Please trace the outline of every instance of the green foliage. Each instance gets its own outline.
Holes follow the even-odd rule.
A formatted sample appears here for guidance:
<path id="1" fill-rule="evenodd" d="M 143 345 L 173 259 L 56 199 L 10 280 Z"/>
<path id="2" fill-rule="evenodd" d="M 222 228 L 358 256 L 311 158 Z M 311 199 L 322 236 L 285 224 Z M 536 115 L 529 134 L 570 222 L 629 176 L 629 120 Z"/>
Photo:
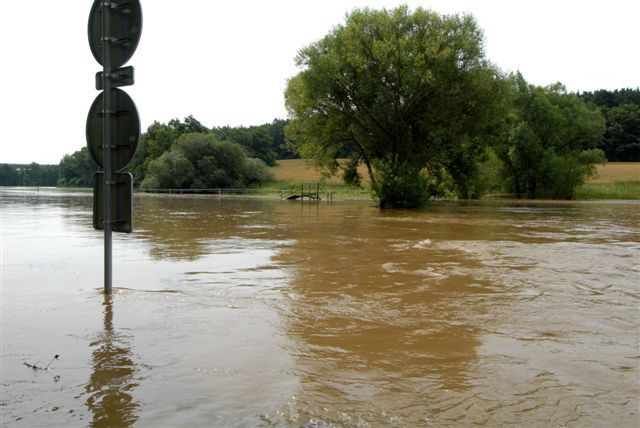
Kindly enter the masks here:
<path id="1" fill-rule="evenodd" d="M 474 184 L 474 189 L 476 195 L 483 196 L 503 192 L 503 186 L 501 173 L 502 167 L 502 163 L 494 148 L 487 148 L 484 155 L 484 159 L 478 166 L 478 179 Z"/>
<path id="2" fill-rule="evenodd" d="M 380 163 L 377 169 L 380 178 L 373 189 L 379 201 L 380 208 L 417 208 L 425 205 L 430 196 L 428 179 L 422 172 L 413 166 L 406 162 L 398 163 Z"/>
<path id="3" fill-rule="evenodd" d="M 227 141 L 218 141 L 212 133 L 191 133 L 182 135 L 172 144 L 171 149 L 149 163 L 147 174 L 140 187 L 151 189 L 162 189 L 166 188 L 177 189 L 239 188 L 263 183 L 272 179 L 265 164 L 254 159 L 247 158 L 245 151 L 240 145 Z"/>
<path id="4" fill-rule="evenodd" d="M 285 128 L 289 121 L 282 119 L 275 119 L 269 124 L 260 125 L 261 127 L 266 128 L 271 136 L 272 148 L 276 155 L 276 159 L 292 159 L 299 158 L 298 153 L 294 150 L 295 145 L 294 143 L 286 139 Z"/>
<path id="5" fill-rule="evenodd" d="M 228 127 L 220 128 L 214 131 L 220 140 L 227 140 L 238 144 L 245 148 L 249 156 L 261 159 L 269 166 L 275 166 L 277 157 L 276 153 L 273 149 L 273 145 L 272 136 L 265 127 L 255 127 L 238 127 L 234 128 Z"/>
<path id="6" fill-rule="evenodd" d="M 606 160 L 603 153 L 599 148 L 586 151 L 569 153 L 562 156 L 552 152 L 546 152 L 543 162 L 544 171 L 542 187 L 550 193 L 550 197 L 557 199 L 573 199 L 576 189 L 585 183 L 587 179 L 596 176 L 596 169 L 594 164 L 599 163 L 604 163 Z"/>
<path id="7" fill-rule="evenodd" d="M 27 165 L 20 165 L 0 164 L 0 186 L 55 186 L 57 182 L 59 173 L 58 169 L 58 165 L 41 165 L 37 163 L 32 163 Z"/>
<path id="8" fill-rule="evenodd" d="M 359 173 L 357 168 L 360 162 L 360 159 L 353 157 L 347 160 L 346 164 L 342 167 L 343 173 L 343 179 L 346 185 L 357 187 L 361 187 L 362 182 L 362 178 Z"/>
<path id="9" fill-rule="evenodd" d="M 635 162 L 640 161 L 640 88 L 632 89 L 626 88 L 614 91 L 600 90 L 593 92 L 585 92 L 579 95 L 582 99 L 599 107 L 602 111 L 606 119 L 606 129 L 602 146 L 608 161 L 627 162 Z"/>
<path id="10" fill-rule="evenodd" d="M 283 159 L 297 157 L 290 150 L 285 140 L 284 129 L 287 121 L 276 119 L 270 124 L 247 127 L 227 127 L 208 129 L 192 116 L 188 116 L 182 121 L 174 118 L 166 124 L 154 122 L 141 137 L 138 149 L 130 165 L 130 169 L 134 177 L 134 183 L 141 183 L 145 178 L 151 167 L 151 163 L 157 160 L 165 153 L 170 150 L 172 146 L 182 135 L 195 133 L 204 134 L 212 132 L 219 141 L 227 141 L 241 145 L 250 157 L 262 159 L 268 166 L 274 166 L 277 159 Z M 201 160 L 202 167 L 198 167 L 198 163 L 193 164 L 197 171 L 195 180 L 202 184 L 215 182 L 220 183 L 220 187 L 230 187 L 228 179 L 237 179 L 218 172 L 210 171 L 205 168 L 206 160 Z M 199 177 L 199 171 L 205 171 L 206 177 Z"/>
<path id="11" fill-rule="evenodd" d="M 190 115 L 181 122 L 181 121 L 177 119 L 173 119 L 169 121 L 168 126 L 175 131 L 178 136 L 189 133 L 206 133 L 211 131 L 191 115 Z"/>
<path id="12" fill-rule="evenodd" d="M 144 182 L 146 188 L 216 188 L 243 187 L 252 183 L 257 185 L 273 179 L 263 162 L 258 162 L 254 159 L 248 160 L 246 151 L 253 157 L 260 158 L 274 166 L 278 153 L 291 157 L 284 139 L 284 127 L 287 122 L 282 120 L 275 120 L 270 124 L 246 128 L 222 128 L 211 131 L 191 115 L 182 120 L 173 119 L 166 123 L 153 122 L 141 136 L 137 150 L 129 166 L 134 178 L 134 185 L 140 185 Z M 60 185 L 71 186 L 91 186 L 91 177 L 96 168 L 89 156 L 87 149 L 84 148 L 70 156 L 66 155 L 61 162 Z M 214 134 L 222 136 L 223 141 L 215 141 L 212 147 L 211 140 L 216 140 Z"/>
<path id="13" fill-rule="evenodd" d="M 419 199 L 410 202 L 405 196 L 390 200 L 385 189 L 395 189 L 405 178 L 447 170 L 467 194 L 474 174 L 463 176 L 461 169 L 453 170 L 459 160 L 473 166 L 480 159 L 486 145 L 497 135 L 503 121 L 505 88 L 500 73 L 483 58 L 482 33 L 471 16 L 444 16 L 419 8 L 412 12 L 404 5 L 395 9 L 378 11 L 368 9 L 356 10 L 349 15 L 345 24 L 336 27 L 325 37 L 301 50 L 296 61 L 302 72 L 289 80 L 285 95 L 286 105 L 292 118 L 286 130 L 288 138 L 296 142 L 296 148 L 303 157 L 314 160 L 316 167 L 333 173 L 337 168 L 336 159 L 347 153 L 353 160 L 360 159 L 367 167 L 373 188 L 382 204 L 392 200 L 406 201 L 406 206 L 417 206 L 424 202 L 422 192 L 408 192 Z M 383 171 L 375 172 L 373 164 L 384 165 Z M 394 183 L 377 183 L 390 178 Z"/>
<path id="14" fill-rule="evenodd" d="M 190 133 L 206 133 L 210 131 L 196 119 L 190 115 L 182 121 L 175 119 L 170 120 L 167 125 L 154 121 L 141 136 L 137 150 L 128 168 L 134 176 L 134 183 L 141 183 L 144 179 L 151 162 L 159 158 L 170 149 L 174 141 L 183 134 Z"/>
<path id="15" fill-rule="evenodd" d="M 505 143 L 496 147 L 496 152 L 503 162 L 503 175 L 505 186 L 519 197 L 525 194 L 531 199 L 542 195 L 556 198 L 571 199 L 576 188 L 583 183 L 595 171 L 593 163 L 604 162 L 604 156 L 600 150 L 594 150 L 600 143 L 604 130 L 604 119 L 598 109 L 588 105 L 574 94 L 568 94 L 562 85 L 557 84 L 546 87 L 539 87 L 528 84 L 521 75 L 517 74 L 512 79 L 514 91 L 513 98 L 514 109 L 511 128 L 506 137 Z"/>
<path id="16" fill-rule="evenodd" d="M 189 188 L 193 182 L 195 172 L 195 168 L 187 158 L 182 153 L 178 152 L 169 151 L 150 162 L 147 175 L 141 184 L 141 188 L 162 189 L 176 189 Z"/>
<path id="17" fill-rule="evenodd" d="M 558 152 L 564 152 L 594 148 L 600 144 L 604 127 L 604 120 L 599 110 L 583 102 L 577 95 L 568 93 L 564 87 L 559 83 L 545 87 L 529 85 L 519 73 L 512 78 L 515 90 L 514 102 L 517 118 L 529 127 L 544 148 L 550 148 Z"/>
<path id="18" fill-rule="evenodd" d="M 187 134 L 177 140 L 174 144 L 174 149 L 182 152 L 196 168 L 196 176 L 192 188 L 211 188 L 242 187 L 242 170 L 246 157 L 246 153 L 239 145 L 226 141 L 218 142 L 212 134 Z"/>
<path id="19" fill-rule="evenodd" d="M 243 127 L 228 127 L 214 128 L 213 131 L 219 140 L 228 140 L 240 144 L 247 152 L 250 157 L 262 159 L 268 166 L 276 166 L 276 159 L 289 159 L 298 157 L 296 153 L 291 150 L 290 145 L 286 140 L 284 129 L 288 121 L 279 119 L 275 119 L 273 122 L 257 126 Z"/>
<path id="20" fill-rule="evenodd" d="M 99 168 L 90 156 L 88 148 L 86 146 L 70 155 L 65 155 L 60 162 L 59 167 L 59 175 L 58 186 L 79 187 L 92 187 L 93 174 Z"/>
<path id="21" fill-rule="evenodd" d="M 247 158 L 243 166 L 242 173 L 243 180 L 246 187 L 256 187 L 274 181 L 274 176 L 273 174 L 263 160 L 254 158 Z"/>
<path id="22" fill-rule="evenodd" d="M 18 167 L 6 164 L 0 164 L 0 186 L 16 186 L 20 185 L 20 180 Z"/>
<path id="23" fill-rule="evenodd" d="M 443 173 L 450 179 L 451 183 L 446 185 L 441 179 L 440 186 L 445 193 L 451 192 L 456 196 L 463 199 L 478 199 L 487 191 L 487 184 L 482 176 L 482 164 L 487 158 L 487 154 L 488 148 L 484 147 L 470 145 L 462 141 L 460 144 L 450 147 L 442 163 L 446 168 L 437 176 L 440 177 Z M 442 191 L 440 191 L 440 196 L 442 196 Z"/>
<path id="24" fill-rule="evenodd" d="M 587 184 L 577 189 L 575 193 L 575 199 L 587 199 L 591 200 L 596 199 L 640 200 L 640 181 L 619 181 L 617 182 L 602 184 Z"/>
<path id="25" fill-rule="evenodd" d="M 603 90 L 597 90 L 593 92 L 584 92 L 579 95 L 585 102 L 592 103 L 605 110 L 614 107 L 626 104 L 640 105 L 640 88 L 633 89 L 629 88 L 625 88 L 612 91 L 601 89 Z"/>
<path id="26" fill-rule="evenodd" d="M 625 104 L 618 106 L 605 110 L 606 124 L 606 130 L 602 147 L 609 161 L 617 161 L 640 162 L 640 104 Z"/>

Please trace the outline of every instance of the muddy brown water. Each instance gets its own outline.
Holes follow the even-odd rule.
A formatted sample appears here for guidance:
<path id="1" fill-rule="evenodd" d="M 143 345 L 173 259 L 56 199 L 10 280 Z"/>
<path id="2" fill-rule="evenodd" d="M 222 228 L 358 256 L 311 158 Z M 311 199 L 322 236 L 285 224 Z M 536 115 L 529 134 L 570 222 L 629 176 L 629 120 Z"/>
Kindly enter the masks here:
<path id="1" fill-rule="evenodd" d="M 1 296 L 1 426 L 373 426 L 639 426 L 640 367 L 640 204 L 633 202 L 573 203 L 478 202 L 436 203 L 418 211 L 381 211 L 368 202 L 305 203 L 203 196 L 136 195 L 134 234 L 114 236 L 114 294 L 106 299 L 102 293 L 102 234 L 91 228 L 91 197 L 88 193 L 53 190 L 0 190 L 2 251 Z M 47 370 L 33 370 L 24 363 L 46 366 L 55 354 L 61 355 Z"/>

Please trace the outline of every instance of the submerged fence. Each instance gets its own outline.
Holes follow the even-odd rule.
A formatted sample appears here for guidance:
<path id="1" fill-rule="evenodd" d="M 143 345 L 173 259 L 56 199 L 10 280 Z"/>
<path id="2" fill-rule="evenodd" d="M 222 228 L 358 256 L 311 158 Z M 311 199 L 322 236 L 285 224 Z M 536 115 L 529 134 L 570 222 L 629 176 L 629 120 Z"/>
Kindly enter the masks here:
<path id="1" fill-rule="evenodd" d="M 279 197 L 285 200 L 310 200 L 319 201 L 323 199 L 329 201 L 333 201 L 333 192 L 328 192 L 323 186 L 318 183 L 301 183 L 303 184 L 290 187 L 286 189 L 274 189 L 220 188 L 194 189 L 143 189 L 139 188 L 135 189 L 136 193 L 171 194 L 180 195 L 188 194 L 197 195 L 217 195 L 218 197 L 227 196 L 270 196 Z"/>
<path id="2" fill-rule="evenodd" d="M 225 195 L 261 194 L 278 194 L 283 191 L 272 189 L 250 189 L 228 188 L 218 188 L 196 189 L 146 189 L 138 188 L 134 190 L 138 193 L 149 193 L 172 194 L 202 194 Z"/>

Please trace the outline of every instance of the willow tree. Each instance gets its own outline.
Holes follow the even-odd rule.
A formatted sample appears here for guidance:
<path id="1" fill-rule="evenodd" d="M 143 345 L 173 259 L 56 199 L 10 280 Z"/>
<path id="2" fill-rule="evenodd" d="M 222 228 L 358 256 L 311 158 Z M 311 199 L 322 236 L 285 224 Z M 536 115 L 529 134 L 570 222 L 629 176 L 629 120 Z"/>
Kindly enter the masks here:
<path id="1" fill-rule="evenodd" d="M 300 72 L 289 80 L 285 94 L 285 101 L 291 120 L 286 132 L 304 158 L 313 159 L 318 168 L 337 172 L 339 157 L 349 157 L 351 167 L 362 162 L 366 165 L 373 190 L 382 206 L 413 207 L 422 205 L 435 190 L 434 186 L 445 173 L 463 197 L 476 173 L 476 166 L 485 146 L 497 133 L 502 116 L 504 86 L 502 76 L 484 57 L 482 33 L 472 16 L 446 16 L 420 8 L 411 11 L 406 5 L 392 10 L 357 9 L 347 16 L 345 24 L 336 26 L 322 39 L 302 49 L 295 60 Z"/>

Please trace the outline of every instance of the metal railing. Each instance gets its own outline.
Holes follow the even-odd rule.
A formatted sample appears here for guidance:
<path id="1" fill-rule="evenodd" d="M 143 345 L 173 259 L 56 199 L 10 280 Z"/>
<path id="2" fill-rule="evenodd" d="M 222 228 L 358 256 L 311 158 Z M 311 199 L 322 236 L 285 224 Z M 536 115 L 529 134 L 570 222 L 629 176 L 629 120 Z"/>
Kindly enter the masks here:
<path id="1" fill-rule="evenodd" d="M 332 203 L 333 199 L 333 192 L 329 192 L 321 183 L 315 182 L 308 182 L 292 186 L 280 196 L 282 199 L 291 200 L 297 200 L 304 201 L 305 198 L 309 200 L 319 201 L 324 198 Z"/>
<path id="2" fill-rule="evenodd" d="M 259 194 L 272 194 L 276 195 L 282 192 L 277 189 L 270 189 L 224 188 L 181 189 L 180 188 L 158 189 L 135 188 L 135 192 L 140 193 L 149 193 L 172 194 L 182 195 L 183 194 L 192 194 L 227 195 L 236 195 Z"/>
<path id="3" fill-rule="evenodd" d="M 325 200 L 333 202 L 333 192 L 329 192 L 321 183 L 302 183 L 299 185 L 290 186 L 288 189 L 263 188 L 259 189 L 253 188 L 216 188 L 184 189 L 174 188 L 168 189 L 150 189 L 136 188 L 134 192 L 139 193 L 172 194 L 173 195 L 216 195 L 220 197 L 225 196 L 239 196 L 258 195 L 265 196 L 272 195 L 274 196 L 279 195 L 281 200 L 297 200 L 304 201 L 305 199 L 315 201 Z"/>

